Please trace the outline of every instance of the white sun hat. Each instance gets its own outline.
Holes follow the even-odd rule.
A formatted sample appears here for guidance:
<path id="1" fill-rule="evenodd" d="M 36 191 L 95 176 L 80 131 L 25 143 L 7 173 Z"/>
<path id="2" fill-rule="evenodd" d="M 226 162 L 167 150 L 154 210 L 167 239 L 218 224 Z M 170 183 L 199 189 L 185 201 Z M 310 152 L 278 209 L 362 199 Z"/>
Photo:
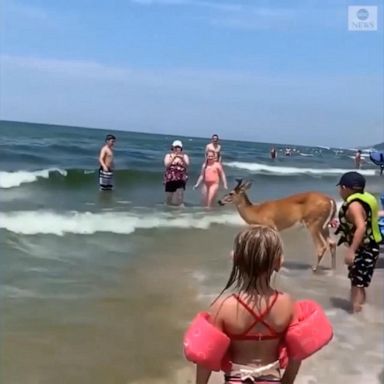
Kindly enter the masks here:
<path id="1" fill-rule="evenodd" d="M 174 142 L 173 140 L 172 147 L 178 147 L 182 148 L 183 146 L 182 141 L 178 140 L 175 140 Z"/>

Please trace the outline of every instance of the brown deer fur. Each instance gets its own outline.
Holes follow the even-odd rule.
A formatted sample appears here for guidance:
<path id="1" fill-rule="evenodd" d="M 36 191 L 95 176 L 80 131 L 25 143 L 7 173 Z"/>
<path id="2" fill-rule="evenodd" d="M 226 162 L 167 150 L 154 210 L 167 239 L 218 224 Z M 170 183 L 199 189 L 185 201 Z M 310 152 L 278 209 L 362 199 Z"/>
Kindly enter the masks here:
<path id="1" fill-rule="evenodd" d="M 308 192 L 292 195 L 282 199 L 267 201 L 256 204 L 252 203 L 247 196 L 246 191 L 251 186 L 250 182 L 243 183 L 242 180 L 237 180 L 238 183 L 234 189 L 223 197 L 219 202 L 220 205 L 231 203 L 235 205 L 240 215 L 247 224 L 251 225 L 255 224 L 268 225 L 279 231 L 290 228 L 297 223 L 301 223 L 305 225 L 310 232 L 316 251 L 317 259 L 312 268 L 314 272 L 316 271 L 326 250 L 330 250 L 332 261 L 332 268 L 335 269 L 336 265 L 336 243 L 331 239 L 328 225 L 335 215 L 336 211 L 336 203 L 332 198 L 322 193 L 316 192 Z"/>

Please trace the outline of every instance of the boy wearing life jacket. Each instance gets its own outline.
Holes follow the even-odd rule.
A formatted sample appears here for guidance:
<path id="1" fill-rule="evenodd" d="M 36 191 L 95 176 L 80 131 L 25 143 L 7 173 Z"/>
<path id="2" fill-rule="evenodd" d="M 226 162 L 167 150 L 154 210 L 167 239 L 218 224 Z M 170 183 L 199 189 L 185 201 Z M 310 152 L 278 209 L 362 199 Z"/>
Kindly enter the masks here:
<path id="1" fill-rule="evenodd" d="M 348 248 L 345 257 L 345 262 L 348 266 L 349 273 L 348 277 L 351 281 L 351 301 L 353 312 L 360 312 L 366 300 L 366 294 L 365 290 L 370 284 L 374 270 L 379 254 L 379 244 L 382 240 L 378 222 L 378 214 L 379 208 L 376 198 L 371 194 L 364 191 L 366 180 L 359 172 L 346 172 L 340 179 L 338 184 L 340 196 L 343 198 L 344 202 L 339 212 L 339 226 L 334 234 L 341 234 L 338 245 L 345 243 Z"/>

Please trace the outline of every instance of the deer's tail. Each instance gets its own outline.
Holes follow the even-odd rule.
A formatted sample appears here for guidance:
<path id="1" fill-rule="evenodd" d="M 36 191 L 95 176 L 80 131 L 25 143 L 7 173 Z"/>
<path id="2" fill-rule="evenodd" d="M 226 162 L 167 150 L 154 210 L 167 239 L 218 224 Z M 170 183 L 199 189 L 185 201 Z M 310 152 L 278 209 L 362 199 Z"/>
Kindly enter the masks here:
<path id="1" fill-rule="evenodd" d="M 328 216 L 326 220 L 323 224 L 323 229 L 326 229 L 334 218 L 335 217 L 337 208 L 336 203 L 334 199 L 330 198 L 329 201 L 329 212 Z"/>

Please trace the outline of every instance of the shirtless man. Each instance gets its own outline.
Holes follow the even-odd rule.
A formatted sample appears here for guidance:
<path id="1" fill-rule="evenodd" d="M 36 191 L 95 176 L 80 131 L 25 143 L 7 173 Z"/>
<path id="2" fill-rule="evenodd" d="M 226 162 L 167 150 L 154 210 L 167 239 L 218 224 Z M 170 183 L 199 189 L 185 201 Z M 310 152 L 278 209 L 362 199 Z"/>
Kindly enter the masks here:
<path id="1" fill-rule="evenodd" d="M 207 158 L 207 155 L 209 151 L 213 151 L 216 155 L 216 160 L 220 162 L 221 162 L 222 158 L 221 153 L 221 146 L 219 143 L 219 138 L 217 134 L 213 134 L 211 139 L 211 143 L 207 144 L 205 150 L 205 158 Z"/>
<path id="2" fill-rule="evenodd" d="M 105 143 L 100 152 L 99 159 L 100 168 L 99 169 L 99 180 L 100 190 L 105 191 L 109 191 L 113 189 L 113 147 L 117 138 L 113 135 L 110 134 L 106 136 Z"/>

